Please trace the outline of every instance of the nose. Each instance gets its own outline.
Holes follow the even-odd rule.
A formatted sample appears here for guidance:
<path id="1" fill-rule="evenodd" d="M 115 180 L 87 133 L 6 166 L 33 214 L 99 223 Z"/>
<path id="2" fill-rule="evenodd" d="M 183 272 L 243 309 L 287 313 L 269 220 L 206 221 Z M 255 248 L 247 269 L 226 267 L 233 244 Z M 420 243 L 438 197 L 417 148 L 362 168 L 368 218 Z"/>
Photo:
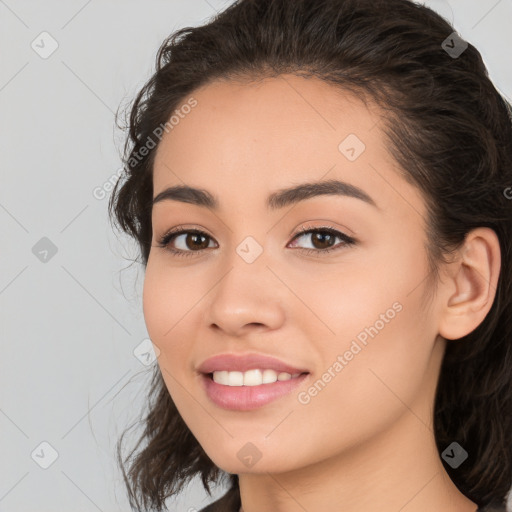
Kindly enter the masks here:
<path id="1" fill-rule="evenodd" d="M 251 330 L 257 330 L 261 331 L 278 329 L 283 323 L 285 319 L 285 313 L 284 306 L 287 300 L 287 289 L 268 266 L 269 261 L 262 255 L 255 261 L 249 263 L 237 255 L 230 260 L 231 265 L 223 274 L 208 296 L 208 300 L 205 317 L 210 328 L 222 331 L 226 335 L 234 337 L 240 336 Z"/>

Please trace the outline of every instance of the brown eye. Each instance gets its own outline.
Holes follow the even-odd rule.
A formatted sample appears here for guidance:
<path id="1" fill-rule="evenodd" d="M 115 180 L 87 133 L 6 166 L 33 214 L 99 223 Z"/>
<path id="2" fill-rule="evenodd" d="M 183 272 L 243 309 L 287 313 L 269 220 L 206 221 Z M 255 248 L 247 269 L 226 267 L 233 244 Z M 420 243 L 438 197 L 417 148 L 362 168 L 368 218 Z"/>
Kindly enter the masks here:
<path id="1" fill-rule="evenodd" d="M 311 241 L 313 248 L 299 248 L 309 253 L 314 253 L 321 254 L 340 249 L 346 246 L 354 245 L 357 242 L 352 238 L 332 228 L 316 228 L 307 230 L 302 229 L 300 233 L 294 237 L 293 241 L 303 237 L 309 237 Z M 342 241 L 341 245 L 335 246 L 335 241 L 337 238 Z"/>
<path id="2" fill-rule="evenodd" d="M 178 230 L 174 229 L 163 236 L 159 241 L 158 246 L 165 249 L 178 256 L 189 256 L 195 252 L 199 252 L 209 247 L 208 240 L 212 240 L 210 236 L 203 232 L 198 230 Z M 179 237 L 185 237 L 177 244 L 182 246 L 177 248 L 172 247 L 172 242 L 176 242 Z"/>
<path id="3" fill-rule="evenodd" d="M 205 246 L 205 241 L 208 237 L 201 234 L 195 233 L 187 233 L 184 240 L 185 246 L 190 248 L 203 249 L 208 247 L 208 242 Z"/>
<path id="4" fill-rule="evenodd" d="M 336 237 L 330 233 L 322 232 L 312 233 L 311 239 L 314 246 L 318 249 L 324 249 L 332 247 L 334 243 Z"/>

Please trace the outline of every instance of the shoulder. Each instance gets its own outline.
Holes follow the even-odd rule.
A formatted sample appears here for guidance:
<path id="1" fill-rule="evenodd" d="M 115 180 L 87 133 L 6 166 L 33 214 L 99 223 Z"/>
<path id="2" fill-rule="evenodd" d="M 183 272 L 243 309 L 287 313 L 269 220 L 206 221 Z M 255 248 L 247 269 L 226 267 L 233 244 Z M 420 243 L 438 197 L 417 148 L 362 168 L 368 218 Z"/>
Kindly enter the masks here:
<path id="1" fill-rule="evenodd" d="M 237 488 L 231 488 L 219 499 L 203 508 L 198 512 L 239 512 L 241 504 L 239 492 Z"/>

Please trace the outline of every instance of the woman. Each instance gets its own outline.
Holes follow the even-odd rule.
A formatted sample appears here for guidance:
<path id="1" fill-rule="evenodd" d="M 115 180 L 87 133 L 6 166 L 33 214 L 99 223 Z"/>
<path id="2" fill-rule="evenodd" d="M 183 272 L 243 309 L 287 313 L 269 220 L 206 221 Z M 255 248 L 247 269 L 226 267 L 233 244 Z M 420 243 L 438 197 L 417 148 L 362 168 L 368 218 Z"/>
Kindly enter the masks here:
<path id="1" fill-rule="evenodd" d="M 228 493 L 203 511 L 433 511 L 466 512 L 502 510 L 512 482 L 511 410 L 512 320 L 512 132 L 510 107 L 491 84 L 479 52 L 460 38 L 446 21 L 428 8 L 405 0 L 239 0 L 202 27 L 182 29 L 164 42 L 157 57 L 157 71 L 134 100 L 125 152 L 125 176 L 113 193 L 109 207 L 120 227 L 138 241 L 145 270 L 143 305 L 146 327 L 158 355 L 143 436 L 146 445 L 129 464 L 117 452 L 134 510 L 163 509 L 166 497 L 177 495 L 187 481 L 198 475 L 208 493 L 212 482 L 230 481 Z"/>

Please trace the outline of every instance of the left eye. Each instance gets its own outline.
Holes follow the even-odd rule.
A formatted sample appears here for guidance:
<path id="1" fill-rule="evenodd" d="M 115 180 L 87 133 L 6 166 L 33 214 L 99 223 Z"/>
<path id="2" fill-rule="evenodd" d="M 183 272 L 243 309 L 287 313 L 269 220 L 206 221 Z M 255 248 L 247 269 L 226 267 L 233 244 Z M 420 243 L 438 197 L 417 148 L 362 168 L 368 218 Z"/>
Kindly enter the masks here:
<path id="1" fill-rule="evenodd" d="M 332 228 L 326 228 L 317 228 L 305 230 L 301 230 L 301 233 L 295 235 L 292 241 L 302 237 L 309 236 L 311 239 L 314 249 L 304 248 L 304 250 L 309 253 L 324 253 L 339 249 L 345 246 L 349 246 L 355 244 L 355 240 L 351 237 Z M 331 244 L 337 238 L 342 240 L 342 244 L 337 246 Z"/>
<path id="2" fill-rule="evenodd" d="M 158 242 L 158 246 L 167 250 L 177 256 L 190 256 L 211 246 L 205 241 L 214 240 L 207 234 L 199 230 L 192 229 L 186 230 L 175 228 L 162 236 Z M 303 229 L 293 237 L 292 242 L 300 238 L 310 236 L 314 249 L 306 248 L 298 248 L 309 254 L 321 254 L 335 250 L 341 249 L 345 246 L 350 246 L 355 244 L 356 240 L 330 227 L 320 227 L 322 228 Z M 171 247 L 171 242 L 176 242 L 182 236 L 186 236 L 182 241 L 182 248 L 177 248 Z M 333 242 L 337 238 L 343 242 L 337 246 L 333 246 Z M 196 248 L 192 250 L 188 250 L 189 247 Z"/>

